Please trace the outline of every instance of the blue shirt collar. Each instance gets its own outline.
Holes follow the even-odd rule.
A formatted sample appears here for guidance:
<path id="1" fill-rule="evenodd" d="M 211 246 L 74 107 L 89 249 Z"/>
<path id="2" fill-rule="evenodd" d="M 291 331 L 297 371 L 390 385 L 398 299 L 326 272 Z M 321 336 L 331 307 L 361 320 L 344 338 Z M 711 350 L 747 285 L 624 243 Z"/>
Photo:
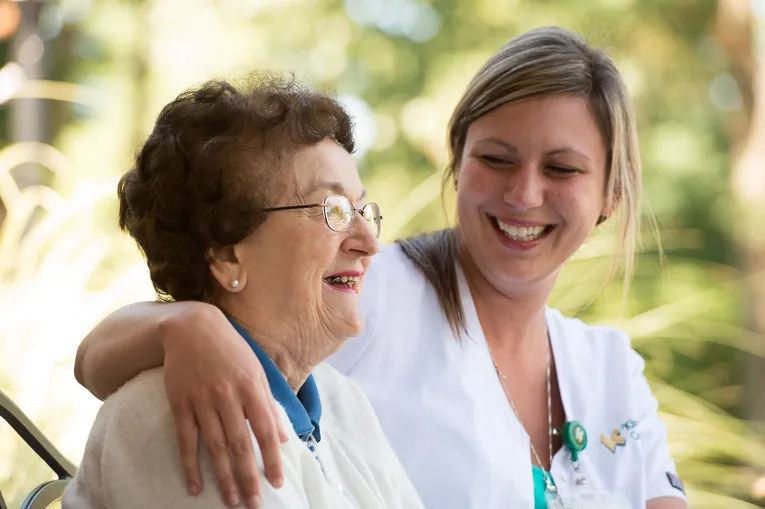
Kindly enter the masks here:
<path id="1" fill-rule="evenodd" d="M 317 443 L 321 439 L 319 422 L 321 415 L 321 403 L 316 382 L 311 374 L 295 395 L 283 375 L 273 362 L 239 324 L 229 318 L 230 322 L 252 349 L 261 363 L 268 381 L 272 395 L 285 409 L 295 432 L 301 439 L 307 440 L 312 434 Z"/>

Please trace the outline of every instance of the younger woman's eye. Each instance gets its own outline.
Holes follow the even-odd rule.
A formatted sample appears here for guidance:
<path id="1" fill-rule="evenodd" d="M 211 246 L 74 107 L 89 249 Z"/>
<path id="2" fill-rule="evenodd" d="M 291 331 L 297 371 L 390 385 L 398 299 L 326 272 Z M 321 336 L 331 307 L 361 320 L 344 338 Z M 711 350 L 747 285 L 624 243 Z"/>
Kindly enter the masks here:
<path id="1" fill-rule="evenodd" d="M 489 165 L 494 165 L 511 164 L 511 161 L 498 156 L 488 155 L 483 155 L 479 158 Z"/>
<path id="2" fill-rule="evenodd" d="M 576 174 L 581 173 L 579 170 L 567 167 L 551 165 L 547 168 L 554 173 L 561 176 L 571 176 Z"/>

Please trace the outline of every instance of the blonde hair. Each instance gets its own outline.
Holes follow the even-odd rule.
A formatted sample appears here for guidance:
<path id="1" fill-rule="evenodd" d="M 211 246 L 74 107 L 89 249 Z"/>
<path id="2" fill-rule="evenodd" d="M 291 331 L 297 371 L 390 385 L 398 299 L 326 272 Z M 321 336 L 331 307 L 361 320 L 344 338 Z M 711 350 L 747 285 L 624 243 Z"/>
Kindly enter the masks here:
<path id="1" fill-rule="evenodd" d="M 477 119 L 504 104 L 556 94 L 571 94 L 585 99 L 597 121 L 607 150 L 605 199 L 607 207 L 619 220 L 619 240 L 614 258 L 604 284 L 613 279 L 622 264 L 624 273 L 624 288 L 625 294 L 633 274 L 639 224 L 641 195 L 641 166 L 634 114 L 624 81 L 610 57 L 605 52 L 590 47 L 581 36 L 560 28 L 550 27 L 532 30 L 513 38 L 488 60 L 471 81 L 453 113 L 448 126 L 450 161 L 444 175 L 444 189 L 452 179 L 456 188 L 459 178 L 459 169 L 469 126 Z M 447 264 L 446 255 L 454 262 L 456 254 L 455 231 L 433 233 L 398 241 L 405 253 L 422 271 L 437 291 L 439 300 L 452 329 L 457 333 L 465 327 L 455 276 L 437 269 Z M 453 284 L 436 283 L 439 277 L 454 278 Z M 608 219 L 610 215 L 600 217 L 598 224 Z"/>

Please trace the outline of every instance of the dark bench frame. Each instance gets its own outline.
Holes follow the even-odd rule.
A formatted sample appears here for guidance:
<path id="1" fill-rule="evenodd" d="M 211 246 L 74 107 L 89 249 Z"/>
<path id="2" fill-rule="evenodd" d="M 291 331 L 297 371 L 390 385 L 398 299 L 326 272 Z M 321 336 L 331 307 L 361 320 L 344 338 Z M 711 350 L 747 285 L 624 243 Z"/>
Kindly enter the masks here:
<path id="1" fill-rule="evenodd" d="M 61 494 L 66 485 L 76 472 L 76 467 L 68 460 L 59 451 L 4 392 L 0 390 L 0 415 L 24 441 L 58 476 L 58 480 L 44 483 L 33 490 L 23 503 L 20 509 L 32 509 L 38 507 L 45 507 Z M 0 491 L 0 509 L 7 509 L 7 506 Z"/>

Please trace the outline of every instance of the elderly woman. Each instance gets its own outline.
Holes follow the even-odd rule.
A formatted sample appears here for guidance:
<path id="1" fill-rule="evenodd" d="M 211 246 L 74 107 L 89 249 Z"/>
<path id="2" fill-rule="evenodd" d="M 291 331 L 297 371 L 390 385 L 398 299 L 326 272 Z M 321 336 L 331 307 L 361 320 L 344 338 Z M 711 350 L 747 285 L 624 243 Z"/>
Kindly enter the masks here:
<path id="1" fill-rule="evenodd" d="M 281 490 L 262 482 L 260 500 L 247 500 L 248 505 L 270 508 L 419 508 L 419 498 L 384 436 L 367 399 L 357 385 L 322 362 L 349 338 L 361 334 L 363 321 L 359 309 L 359 293 L 371 255 L 377 253 L 381 218 L 377 204 L 367 201 L 352 158 L 353 138 L 350 117 L 333 99 L 278 78 L 268 78 L 242 89 L 220 80 L 185 93 L 165 107 L 131 170 L 119 182 L 120 226 L 132 235 L 146 256 L 151 278 L 161 300 L 198 301 L 211 304 L 230 322 L 264 368 L 274 412 L 283 428 L 291 430 L 281 447 L 284 477 Z M 176 446 L 173 419 L 161 370 L 148 370 L 107 399 L 96 418 L 78 474 L 64 495 L 64 508 L 144 509 L 150 507 L 225 507 L 215 490 L 209 488 L 197 497 L 188 495 Z M 197 421 L 228 436 L 250 437 L 233 445 L 232 454 L 249 454 L 253 447 L 245 419 L 227 428 L 211 411 L 195 415 Z M 212 479 L 214 469 L 209 455 L 200 456 L 205 478 Z M 214 451 L 228 445 L 209 433 L 206 444 Z"/>

